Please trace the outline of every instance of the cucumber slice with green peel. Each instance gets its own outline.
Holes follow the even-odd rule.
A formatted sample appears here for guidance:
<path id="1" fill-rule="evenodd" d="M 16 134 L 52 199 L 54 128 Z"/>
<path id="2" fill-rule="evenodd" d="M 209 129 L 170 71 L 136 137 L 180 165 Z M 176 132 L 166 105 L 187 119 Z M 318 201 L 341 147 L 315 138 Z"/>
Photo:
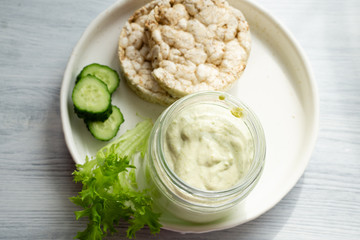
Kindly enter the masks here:
<path id="1" fill-rule="evenodd" d="M 111 95 L 115 90 L 116 90 L 119 85 L 120 79 L 118 73 L 110 67 L 96 63 L 94 63 L 84 67 L 80 73 L 77 77 L 77 81 L 78 81 L 82 78 L 88 75 L 91 75 L 96 77 L 102 81 L 106 84 Z"/>
<path id="2" fill-rule="evenodd" d="M 111 139 L 116 136 L 121 124 L 125 121 L 123 115 L 118 107 L 114 106 L 112 106 L 112 114 L 110 115 L 108 119 L 103 122 L 99 121 L 85 121 L 87 125 L 87 127 L 91 133 L 96 139 L 104 141 L 107 141 Z"/>
<path id="3" fill-rule="evenodd" d="M 78 117 L 93 121 L 105 121 L 109 117 L 112 112 L 111 95 L 105 83 L 93 76 L 89 75 L 80 79 L 75 85 L 72 94 L 72 98 L 75 112 L 78 116 Z"/>

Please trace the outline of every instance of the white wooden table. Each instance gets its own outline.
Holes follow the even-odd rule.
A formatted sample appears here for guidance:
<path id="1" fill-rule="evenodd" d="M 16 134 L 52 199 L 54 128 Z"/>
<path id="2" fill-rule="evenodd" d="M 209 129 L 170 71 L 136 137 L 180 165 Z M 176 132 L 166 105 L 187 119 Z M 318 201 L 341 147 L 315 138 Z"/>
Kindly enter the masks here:
<path id="1" fill-rule="evenodd" d="M 72 50 L 87 25 L 102 11 L 112 4 L 114 0 L 0 0 L 0 213 L 0 239 L 71 239 L 86 226 L 86 221 L 76 221 L 73 212 L 78 208 L 67 199 L 79 192 L 81 185 L 73 183 L 71 174 L 76 167 L 66 147 L 61 125 L 59 106 L 59 96 L 63 73 Z M 318 140 L 310 162 L 303 176 L 286 197 L 272 209 L 252 222 L 227 230 L 204 234 L 190 234 L 184 235 L 164 230 L 155 237 L 151 237 L 147 228 L 137 233 L 137 239 L 351 239 L 360 239 L 360 13 L 360 1 L 310 0 L 295 1 L 281 0 L 256 0 L 291 31 L 308 56 L 318 84 L 320 99 L 320 130 Z M 120 229 L 125 229 L 127 225 L 120 225 Z"/>

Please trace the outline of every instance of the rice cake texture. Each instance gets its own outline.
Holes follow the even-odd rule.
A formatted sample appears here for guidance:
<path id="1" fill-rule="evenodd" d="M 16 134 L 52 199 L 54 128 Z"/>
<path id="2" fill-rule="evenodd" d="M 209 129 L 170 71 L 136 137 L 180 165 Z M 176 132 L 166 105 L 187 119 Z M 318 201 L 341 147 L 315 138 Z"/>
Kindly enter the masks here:
<path id="1" fill-rule="evenodd" d="M 149 54 L 150 50 L 147 39 L 144 33 L 144 27 L 149 13 L 163 1 L 157 0 L 151 2 L 134 12 L 134 13 L 125 24 L 120 34 L 118 46 L 118 54 L 120 62 L 120 71 L 121 75 L 127 82 L 130 88 L 140 97 L 147 101 L 164 105 L 169 105 L 174 102 L 177 98 L 170 95 L 170 94 L 160 87 L 151 74 L 153 70 L 151 62 L 152 58 Z"/>
<path id="2" fill-rule="evenodd" d="M 145 23 L 145 33 L 147 37 L 148 45 L 151 49 L 150 56 L 153 69 L 152 74 L 160 86 L 174 97 L 181 97 L 191 93 L 203 90 L 217 90 L 224 91 L 230 88 L 235 81 L 239 78 L 245 69 L 251 47 L 251 42 L 249 26 L 242 13 L 238 10 L 232 7 L 225 0 L 164 0 L 157 4 L 149 14 Z"/>

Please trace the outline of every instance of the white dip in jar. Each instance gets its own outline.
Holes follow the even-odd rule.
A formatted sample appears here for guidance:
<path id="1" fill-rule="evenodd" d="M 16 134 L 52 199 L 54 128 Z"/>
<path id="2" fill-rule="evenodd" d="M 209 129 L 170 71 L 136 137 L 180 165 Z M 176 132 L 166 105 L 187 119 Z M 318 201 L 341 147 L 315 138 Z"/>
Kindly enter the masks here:
<path id="1" fill-rule="evenodd" d="M 225 216 L 235 206 L 250 193 L 260 178 L 264 163 L 265 155 L 265 139 L 263 130 L 259 121 L 253 112 L 239 100 L 224 92 L 207 91 L 192 94 L 182 98 L 165 110 L 156 122 L 151 134 L 146 159 L 146 179 L 157 207 L 163 212 L 168 212 L 182 219 L 194 222 L 209 222 Z"/>
<path id="2" fill-rule="evenodd" d="M 191 186 L 198 189 L 212 191 L 226 190 L 235 185 L 248 171 L 253 159 L 253 142 L 251 134 L 249 130 L 243 121 L 239 121 L 240 116 L 234 115 L 231 110 L 212 105 L 207 105 L 197 104 L 185 109 L 175 117 L 169 125 L 166 131 L 164 149 L 164 154 L 169 167 L 178 177 Z M 237 109 L 240 114 L 242 109 Z"/>

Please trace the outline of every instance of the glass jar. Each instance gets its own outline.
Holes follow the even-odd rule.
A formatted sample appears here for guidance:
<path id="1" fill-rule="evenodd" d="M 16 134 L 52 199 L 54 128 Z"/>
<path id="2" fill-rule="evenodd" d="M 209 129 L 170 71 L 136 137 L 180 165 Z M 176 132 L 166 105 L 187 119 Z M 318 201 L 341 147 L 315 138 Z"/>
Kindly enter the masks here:
<path id="1" fill-rule="evenodd" d="M 261 125 L 258 119 L 252 111 L 242 102 L 227 93 L 214 91 L 206 91 L 191 94 L 180 99 L 166 109 L 156 121 L 150 136 L 149 144 L 146 156 L 146 180 L 157 208 L 161 211 L 167 211 L 182 219 L 194 222 L 207 222 L 215 220 L 225 216 L 231 209 L 248 195 L 257 183 L 261 175 L 263 169 L 265 157 L 265 136 Z M 176 117 L 186 113 L 188 111 L 204 112 L 204 114 L 213 114 L 215 120 L 220 115 L 238 123 L 246 127 L 241 131 L 246 131 L 250 139 L 241 150 L 249 153 L 247 155 L 249 164 L 245 174 L 231 187 L 224 189 L 208 190 L 193 186 L 178 176 L 170 166 L 169 155 L 165 152 L 167 139 L 166 134 L 170 125 Z"/>

